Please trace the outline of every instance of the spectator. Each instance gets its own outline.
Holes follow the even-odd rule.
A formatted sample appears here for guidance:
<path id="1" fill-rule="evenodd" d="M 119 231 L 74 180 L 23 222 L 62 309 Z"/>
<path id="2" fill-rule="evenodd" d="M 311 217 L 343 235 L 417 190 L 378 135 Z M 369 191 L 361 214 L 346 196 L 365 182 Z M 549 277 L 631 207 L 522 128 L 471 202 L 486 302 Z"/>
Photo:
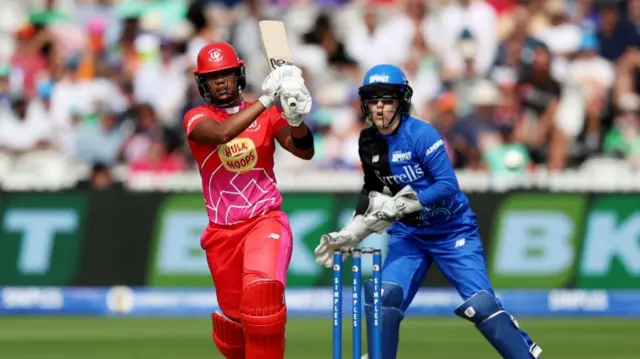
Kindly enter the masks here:
<path id="1" fill-rule="evenodd" d="M 640 168 L 640 99 L 638 95 L 634 93 L 627 93 L 621 97 L 618 107 L 620 112 L 615 121 L 614 127 L 607 133 L 604 143 L 604 154 L 613 155 L 630 161 L 636 168 Z"/>
<path id="2" fill-rule="evenodd" d="M 456 99 L 454 94 L 450 92 L 444 92 L 437 97 L 434 102 L 435 112 L 433 118 L 433 124 L 442 136 L 448 156 L 455 169 L 468 168 L 474 167 L 469 164 L 474 162 L 474 158 L 478 158 L 477 153 L 473 153 L 473 150 L 464 136 L 462 126 L 460 126 L 456 112 Z"/>
<path id="3" fill-rule="evenodd" d="M 96 163 L 92 165 L 91 172 L 88 179 L 80 181 L 77 186 L 78 189 L 104 190 L 113 189 L 122 189 L 123 187 L 121 183 L 115 181 L 113 177 L 110 172 L 110 168 L 106 165 L 101 163 Z"/>
<path id="4" fill-rule="evenodd" d="M 7 109 L 11 107 L 11 85 L 10 83 L 11 69 L 8 65 L 4 65 L 0 64 L 0 110 Z"/>
<path id="5" fill-rule="evenodd" d="M 66 60 L 59 79 L 53 88 L 51 95 L 51 112 L 50 123 L 55 137 L 56 145 L 63 151 L 70 154 L 74 153 L 75 138 L 77 134 L 77 130 L 75 120 L 76 116 L 82 117 L 92 115 L 96 109 L 96 102 L 100 99 L 94 79 L 79 79 L 78 68 L 81 55 L 77 54 Z"/>
<path id="6" fill-rule="evenodd" d="M 365 7 L 362 12 L 361 20 L 352 25 L 352 29 L 347 33 L 345 43 L 345 49 L 348 55 L 354 59 L 364 68 L 369 68 L 380 62 L 392 62 L 387 56 L 394 56 L 392 48 L 393 39 L 391 35 L 380 23 L 379 8 L 373 7 Z"/>
<path id="7" fill-rule="evenodd" d="M 636 30 L 636 33 L 640 35 L 640 0 L 627 0 L 627 6 L 628 20 L 631 24 Z"/>
<path id="8" fill-rule="evenodd" d="M 471 100 L 471 90 L 476 83 L 485 77 L 476 71 L 476 58 L 479 44 L 478 41 L 469 30 L 465 29 L 460 35 L 457 46 L 463 62 L 463 72 L 457 74 L 455 78 L 445 78 L 445 84 L 452 88 L 456 95 L 457 101 L 457 113 L 461 116 L 467 116 L 472 109 Z"/>
<path id="9" fill-rule="evenodd" d="M 551 153 L 556 153 L 553 148 L 548 148 L 547 144 L 554 130 L 554 121 L 561 92 L 560 84 L 551 76 L 551 54 L 546 47 L 539 47 L 535 49 L 532 64 L 523 66 L 519 75 L 518 90 L 523 111 L 522 119 L 518 126 L 517 132 L 521 141 L 526 145 L 534 162 L 540 164 L 550 162 L 555 158 L 547 156 Z M 549 165 L 556 169 L 559 164 L 554 163 Z"/>
<path id="10" fill-rule="evenodd" d="M 186 52 L 188 57 L 193 62 L 187 65 L 195 65 L 196 58 L 198 53 L 203 46 L 209 43 L 220 40 L 220 36 L 218 32 L 209 7 L 207 5 L 207 1 L 196 0 L 192 2 L 188 8 L 186 18 L 189 22 L 193 31 L 193 35 L 188 43 Z"/>
<path id="11" fill-rule="evenodd" d="M 444 78 L 457 78 L 468 73 L 467 67 L 471 66 L 473 73 L 483 77 L 488 71 L 493 63 L 497 47 L 497 16 L 495 10 L 490 5 L 483 1 L 461 0 L 455 0 L 441 10 L 433 36 L 438 38 L 437 45 L 433 46 L 436 50 L 443 65 Z M 472 58 L 465 58 L 459 47 L 461 39 L 474 39 L 475 47 Z"/>
<path id="12" fill-rule="evenodd" d="M 149 11 L 155 7 L 103 0 L 86 3 L 68 2 L 59 9 L 69 10 L 69 22 L 61 25 L 31 17 L 31 23 L 4 25 L 13 36 L 9 43 L 0 35 L 0 64 L 0 97 L 0 144 L 14 152 L 32 151 L 44 145 L 68 157 L 88 164 L 103 163 L 108 169 L 96 166 L 91 181 L 107 183 L 108 171 L 120 167 L 148 173 L 196 170 L 185 152 L 181 120 L 187 110 L 203 102 L 193 80 L 192 68 L 198 49 L 213 41 L 230 41 L 237 45 L 250 69 L 244 99 L 252 101 L 268 70 L 260 44 L 257 22 L 263 18 L 285 19 L 296 63 L 302 68 L 306 83 L 315 98 L 313 112 L 308 121 L 316 137 L 317 155 L 312 162 L 281 161 L 277 163 L 294 170 L 333 169 L 357 171 L 360 163 L 354 146 L 365 121 L 355 97 L 364 71 L 376 63 L 391 63 L 402 67 L 414 89 L 412 113 L 433 123 L 441 132 L 450 158 L 456 168 L 503 174 L 505 153 L 517 151 L 531 157 L 531 170 L 577 168 L 585 160 L 603 153 L 622 153 L 625 158 L 633 157 L 635 122 L 628 119 L 638 115 L 628 98 L 640 90 L 640 0 L 612 1 L 572 0 L 375 0 L 364 4 L 341 0 L 324 0 L 309 6 L 293 1 L 190 1 L 181 14 Z M 29 13 L 25 2 L 15 2 L 21 13 Z"/>
<path id="13" fill-rule="evenodd" d="M 594 8 L 594 0 L 575 0 L 573 3 L 573 8 L 569 12 L 569 17 L 571 22 L 579 26 L 584 33 L 594 33 L 597 31 L 598 21 L 597 14 Z"/>
<path id="14" fill-rule="evenodd" d="M 570 56 L 578 50 L 582 39 L 582 32 L 578 24 L 571 23 L 568 19 L 565 0 L 546 0 L 545 5 L 545 9 L 550 21 L 549 26 L 533 34 L 539 39 L 546 44 L 553 56 L 552 63 L 552 69 L 554 78 L 561 81 L 565 73 Z"/>
<path id="15" fill-rule="evenodd" d="M 133 80 L 134 90 L 134 94 L 139 101 L 149 103 L 154 109 L 159 119 L 165 124 L 171 126 L 180 121 L 178 117 L 180 114 L 181 106 L 184 102 L 187 85 L 185 74 L 185 63 L 181 57 L 177 56 L 174 50 L 174 45 L 169 39 L 163 39 L 159 40 L 149 35 L 149 40 L 153 47 L 158 46 L 159 54 L 157 59 L 150 60 L 141 64 Z M 153 52 L 157 50 L 152 48 L 148 50 Z"/>
<path id="16" fill-rule="evenodd" d="M 99 120 L 94 122 L 87 121 L 79 125 L 76 147 L 76 157 L 86 163 L 102 163 L 109 166 L 115 165 L 122 146 L 127 136 L 128 131 L 127 126 L 118 123 L 116 113 L 109 109 L 104 109 L 99 115 Z"/>
<path id="17" fill-rule="evenodd" d="M 621 16 L 617 3 L 612 1 L 601 2 L 599 14 L 600 24 L 597 34 L 600 46 L 600 55 L 609 60 L 615 62 L 622 57 L 631 51 L 636 50 L 640 47 L 640 36 L 636 30 L 623 15 Z"/>
<path id="18" fill-rule="evenodd" d="M 131 163 L 129 168 L 132 173 L 152 173 L 156 174 L 181 172 L 184 168 L 184 165 L 180 157 L 173 153 L 169 152 L 165 140 L 161 136 L 157 135 L 151 138 L 146 153 L 143 154 L 137 159 Z"/>
<path id="19" fill-rule="evenodd" d="M 596 150 L 600 144 L 601 134 L 600 129 L 601 119 L 607 109 L 607 103 L 615 78 L 614 68 L 610 62 L 598 55 L 599 44 L 595 35 L 588 34 L 583 37 L 578 54 L 569 66 L 568 70 L 566 87 L 573 87 L 572 90 L 579 89 L 580 106 L 570 106 L 564 110 L 557 117 L 558 123 L 565 133 L 573 140 L 580 132 L 584 132 L 586 147 L 592 152 Z M 572 99 L 563 98 L 563 105 Z M 566 96 L 571 96 L 573 92 L 566 91 Z M 586 128 L 583 124 L 586 119 Z"/>
<path id="20" fill-rule="evenodd" d="M 34 26 L 27 24 L 16 31 L 15 35 L 16 43 L 15 51 L 10 61 L 15 75 L 21 79 L 18 91 L 22 92 L 28 97 L 35 95 L 37 78 L 47 69 L 47 59 L 41 50 L 48 40 L 48 35 L 46 31 L 42 31 L 38 32 Z"/>
<path id="21" fill-rule="evenodd" d="M 39 149 L 51 147 L 51 129 L 45 117 L 41 115 L 31 101 L 24 97 L 14 97 L 11 102 L 11 108 L 0 109 L 0 149 L 15 154 L 19 154 Z"/>
<path id="22" fill-rule="evenodd" d="M 501 100 L 500 92 L 495 84 L 488 80 L 480 80 L 473 85 L 470 95 L 470 104 L 472 107 L 470 114 L 462 119 L 459 125 L 459 132 L 463 137 L 466 144 L 466 157 L 467 167 L 478 170 L 484 168 L 483 158 L 496 147 L 502 146 L 501 131 L 505 125 L 501 123 L 498 110 Z"/>
<path id="23" fill-rule="evenodd" d="M 134 162 L 146 155 L 149 151 L 151 144 L 154 139 L 161 138 L 166 142 L 166 147 L 167 151 L 172 152 L 179 148 L 181 142 L 178 135 L 175 131 L 159 122 L 154 109 L 150 104 L 145 103 L 137 106 L 135 116 L 134 132 L 125 140 L 123 148 L 123 157 L 126 163 L 130 163 Z"/>
<path id="24" fill-rule="evenodd" d="M 327 13 L 321 15 L 316 19 L 316 23 L 311 31 L 303 35 L 303 42 L 306 44 L 316 45 L 321 47 L 327 55 L 327 62 L 329 66 L 347 66 L 355 64 L 355 61 L 348 55 L 342 42 L 338 40 Z"/>

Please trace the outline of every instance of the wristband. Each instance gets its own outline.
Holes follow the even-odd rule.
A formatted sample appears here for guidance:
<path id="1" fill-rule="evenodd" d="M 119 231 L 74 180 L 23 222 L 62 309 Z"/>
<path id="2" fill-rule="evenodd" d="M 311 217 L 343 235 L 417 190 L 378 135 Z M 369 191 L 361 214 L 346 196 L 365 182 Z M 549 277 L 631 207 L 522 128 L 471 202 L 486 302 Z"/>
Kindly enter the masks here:
<path id="1" fill-rule="evenodd" d="M 274 101 L 274 97 L 269 95 L 263 95 L 257 100 L 260 101 L 262 103 L 265 108 L 266 109 L 267 109 L 272 105 Z"/>
<path id="2" fill-rule="evenodd" d="M 293 115 L 288 115 L 285 113 L 283 113 L 283 117 L 286 119 L 290 126 L 295 127 L 299 127 L 303 122 L 302 116 L 297 114 Z"/>
<path id="3" fill-rule="evenodd" d="M 305 150 L 308 149 L 313 148 L 314 144 L 314 137 L 310 130 L 307 130 L 307 132 L 305 136 L 301 138 L 297 138 L 292 135 L 291 135 L 293 142 L 293 143 L 296 148 Z"/>

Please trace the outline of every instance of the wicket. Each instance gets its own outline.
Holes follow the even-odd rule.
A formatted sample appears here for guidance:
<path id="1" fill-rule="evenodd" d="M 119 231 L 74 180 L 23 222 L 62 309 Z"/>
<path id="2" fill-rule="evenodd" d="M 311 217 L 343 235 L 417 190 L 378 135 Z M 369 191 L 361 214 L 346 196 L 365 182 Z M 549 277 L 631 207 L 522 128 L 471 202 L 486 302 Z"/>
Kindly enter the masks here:
<path id="1" fill-rule="evenodd" d="M 374 314 L 372 343 L 373 353 L 368 353 L 370 359 L 380 359 L 381 347 L 381 324 L 380 320 L 382 291 L 381 290 L 381 269 L 382 265 L 381 250 L 367 247 L 366 248 L 346 249 L 335 251 L 333 258 L 333 294 L 334 298 L 333 303 L 333 359 L 342 359 L 342 274 L 343 254 L 348 253 L 352 254 L 352 338 L 353 343 L 352 352 L 352 359 L 360 359 L 362 354 L 361 303 L 362 296 L 361 277 L 361 254 L 372 254 L 373 260 L 373 292 Z"/>

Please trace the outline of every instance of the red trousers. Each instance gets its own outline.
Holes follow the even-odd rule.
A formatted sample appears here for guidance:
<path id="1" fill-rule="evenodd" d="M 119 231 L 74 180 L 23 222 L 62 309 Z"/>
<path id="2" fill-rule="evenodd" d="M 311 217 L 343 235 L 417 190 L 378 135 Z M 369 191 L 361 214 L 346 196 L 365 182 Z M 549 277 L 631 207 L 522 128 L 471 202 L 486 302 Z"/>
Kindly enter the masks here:
<path id="1" fill-rule="evenodd" d="M 286 286 L 286 276 L 292 253 L 292 235 L 289 222 L 285 213 L 277 208 L 264 215 L 238 224 L 227 226 L 210 223 L 203 233 L 201 239 L 201 247 L 205 250 L 208 264 L 213 280 L 219 307 L 225 315 L 236 320 L 240 317 L 239 310 L 241 296 L 245 288 L 254 281 L 261 279 L 274 279 L 280 281 Z"/>

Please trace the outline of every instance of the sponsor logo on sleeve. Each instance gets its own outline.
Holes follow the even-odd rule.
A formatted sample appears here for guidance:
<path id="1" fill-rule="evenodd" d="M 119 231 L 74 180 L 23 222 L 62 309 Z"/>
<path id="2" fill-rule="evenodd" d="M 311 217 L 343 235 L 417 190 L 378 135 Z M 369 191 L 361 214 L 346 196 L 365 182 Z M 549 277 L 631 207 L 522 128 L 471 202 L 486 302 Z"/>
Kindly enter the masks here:
<path id="1" fill-rule="evenodd" d="M 190 118 L 187 124 L 187 132 L 190 132 L 191 130 L 191 128 L 195 121 L 196 120 L 202 117 L 204 117 L 204 114 L 200 113 L 197 114 Z"/>
<path id="2" fill-rule="evenodd" d="M 444 140 L 440 139 L 432 145 L 427 149 L 426 154 L 428 156 L 430 155 L 440 147 L 443 145 L 443 141 Z"/>

